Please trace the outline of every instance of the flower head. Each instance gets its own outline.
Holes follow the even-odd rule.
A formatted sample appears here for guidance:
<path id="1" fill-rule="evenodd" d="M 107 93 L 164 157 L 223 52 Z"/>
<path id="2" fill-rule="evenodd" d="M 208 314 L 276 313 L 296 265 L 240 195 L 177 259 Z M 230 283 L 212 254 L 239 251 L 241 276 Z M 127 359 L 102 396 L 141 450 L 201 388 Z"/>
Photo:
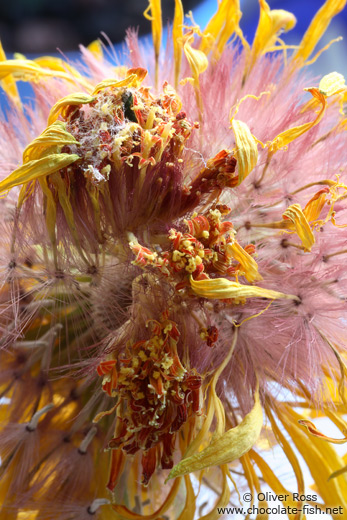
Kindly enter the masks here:
<path id="1" fill-rule="evenodd" d="M 317 491 L 327 506 L 346 505 L 345 465 L 330 444 L 345 442 L 346 384 L 346 202 L 347 196 L 344 104 L 347 90 L 343 76 L 335 71 L 314 84 L 301 69 L 320 55 L 311 56 L 330 21 L 344 6 L 347 0 L 326 0 L 294 52 L 279 36 L 294 27 L 295 16 L 259 0 L 260 18 L 252 46 L 245 41 L 240 25 L 241 13 L 238 0 L 222 0 L 206 28 L 184 24 L 182 3 L 176 0 L 172 32 L 173 39 L 161 57 L 161 3 L 153 0 L 144 13 L 152 22 L 153 64 L 131 31 L 127 40 L 130 53 L 117 68 L 102 57 L 102 46 L 94 42 L 83 51 L 84 73 L 62 59 L 48 58 L 7 60 L 0 47 L 0 78 L 12 108 L 2 124 L 3 174 L 0 180 L 2 220 L 0 308 L 2 427 L 0 490 L 2 513 L 17 518 L 76 520 L 90 517 L 142 519 L 172 518 L 193 520 L 199 509 L 194 484 L 198 479 L 201 495 L 212 481 L 219 498 L 205 519 L 214 517 L 214 508 L 226 506 L 235 490 L 245 486 L 259 493 L 263 481 L 277 494 L 286 488 L 267 463 L 262 448 L 271 428 L 273 440 L 283 451 L 295 475 L 298 494 L 304 494 L 303 475 L 295 450 L 301 453 L 314 478 Z M 328 434 L 307 419 L 315 409 L 329 418 L 343 431 L 342 440 Z M 35 93 L 35 106 L 25 107 L 17 92 L 16 81 L 30 81 Z M 230 473 L 236 468 L 238 479 L 235 484 Z M 227 43 L 232 35 L 240 46 Z"/>

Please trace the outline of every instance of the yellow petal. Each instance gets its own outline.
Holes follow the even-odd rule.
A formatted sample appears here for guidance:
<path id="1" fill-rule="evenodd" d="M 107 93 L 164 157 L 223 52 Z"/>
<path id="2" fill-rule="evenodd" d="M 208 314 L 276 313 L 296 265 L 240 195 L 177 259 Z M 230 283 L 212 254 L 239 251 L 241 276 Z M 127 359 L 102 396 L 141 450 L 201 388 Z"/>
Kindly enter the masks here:
<path id="1" fill-rule="evenodd" d="M 327 0 L 323 6 L 319 9 L 303 37 L 298 50 L 296 52 L 293 57 L 294 63 L 298 66 L 303 66 L 305 62 L 311 55 L 316 46 L 328 27 L 332 18 L 338 14 L 346 6 L 346 0 Z"/>
<path id="2" fill-rule="evenodd" d="M 18 105 L 20 106 L 20 99 L 15 80 L 13 78 L 11 75 L 6 76 L 2 81 L 2 86 L 7 95 Z M 1 42 L 0 43 L 0 62 L 2 62 L 6 61 L 6 55 L 3 49 Z"/>
<path id="3" fill-rule="evenodd" d="M 71 106 L 78 106 L 83 104 L 87 104 L 92 102 L 96 99 L 94 97 L 84 93 L 75 93 L 67 96 L 59 100 L 52 108 L 49 115 L 48 120 L 48 125 L 51 125 L 61 115 L 64 117 L 67 109 Z"/>
<path id="4" fill-rule="evenodd" d="M 100 61 L 102 61 L 103 57 L 103 48 L 101 43 L 100 40 L 94 40 L 94 41 L 90 43 L 87 47 L 87 48 L 95 57 L 97 59 Z"/>
<path id="5" fill-rule="evenodd" d="M 341 74 L 336 72 L 332 72 L 332 73 L 325 75 L 321 80 L 319 84 L 319 89 L 321 93 L 327 97 L 341 92 L 346 90 L 345 77 Z"/>
<path id="6" fill-rule="evenodd" d="M 211 299 L 235 299 L 239 300 L 244 298 L 257 297 L 275 299 L 281 298 L 284 299 L 297 299 L 295 295 L 290 295 L 275 291 L 255 286 L 243 285 L 224 278 L 219 278 L 196 281 L 190 276 L 190 283 L 193 290 L 200 297 Z"/>
<path id="7" fill-rule="evenodd" d="M 66 130 L 66 124 L 60 121 L 55 121 L 52 125 L 48 126 L 43 132 L 26 147 L 23 153 L 23 163 L 24 163 L 41 158 L 43 154 L 49 151 L 53 153 L 52 146 L 57 154 L 62 146 L 70 144 L 78 144 L 75 138 Z"/>
<path id="8" fill-rule="evenodd" d="M 329 192 L 329 188 L 324 188 L 315 194 L 306 205 L 303 211 L 303 213 L 306 218 L 308 222 L 312 222 L 318 219 L 323 208 L 326 202 L 326 194 Z"/>
<path id="9" fill-rule="evenodd" d="M 0 78 L 2 80 L 10 75 L 18 79 L 25 81 L 28 77 L 32 78 L 36 76 L 38 78 L 40 74 L 41 68 L 38 64 L 30 60 L 8 60 L 0 62 Z M 50 71 L 47 75 L 53 75 Z"/>
<path id="10" fill-rule="evenodd" d="M 189 445 L 183 457 L 187 458 L 198 451 L 205 442 L 214 417 L 216 421 L 216 428 L 214 434 L 215 437 L 219 437 L 225 432 L 225 415 L 223 406 L 216 392 L 216 385 L 221 374 L 232 358 L 237 341 L 238 334 L 237 330 L 235 330 L 228 354 L 214 372 L 210 385 L 209 397 L 207 407 L 205 418 L 201 428 L 196 436 Z"/>
<path id="11" fill-rule="evenodd" d="M 130 69 L 135 71 L 131 74 L 130 74 L 125 78 L 120 80 L 116 79 L 108 79 L 104 80 L 98 84 L 96 86 L 94 90 L 92 95 L 96 95 L 100 91 L 106 88 L 118 88 L 132 86 L 137 86 L 141 83 L 145 76 L 142 72 L 146 69 Z"/>
<path id="12" fill-rule="evenodd" d="M 269 487 L 274 491 L 276 495 L 282 495 L 287 497 L 291 497 L 291 495 L 282 484 L 270 467 L 262 457 L 256 452 L 252 449 L 249 454 L 259 468 L 262 474 L 264 480 Z M 284 505 L 292 507 L 296 507 L 296 503 L 294 503 L 292 499 L 286 500 L 288 499 L 284 500 Z M 295 520 L 295 516 L 290 515 L 289 518 Z"/>
<path id="13" fill-rule="evenodd" d="M 297 422 L 304 418 L 298 414 L 289 406 L 283 405 L 276 411 L 284 427 L 290 436 L 295 446 L 305 461 L 309 469 L 317 487 L 318 492 L 321 496 L 327 506 L 334 506 L 339 505 L 346 510 L 347 506 L 347 481 L 343 475 L 328 481 L 333 471 L 343 468 L 344 464 L 342 460 L 329 443 L 321 442 L 321 440 L 311 435 L 300 427 Z"/>
<path id="14" fill-rule="evenodd" d="M 149 4 L 147 8 L 143 14 L 146 18 L 152 22 L 152 34 L 153 42 L 155 57 L 155 85 L 157 85 L 158 77 L 158 64 L 161 44 L 162 34 L 162 19 L 161 0 L 149 0 Z"/>
<path id="15" fill-rule="evenodd" d="M 53 154 L 37 160 L 30 161 L 18 168 L 7 177 L 0 183 L 0 193 L 31 181 L 50 174 L 71 164 L 81 158 L 75 154 Z"/>
<path id="16" fill-rule="evenodd" d="M 181 64 L 183 45 L 183 29 L 184 13 L 182 4 L 181 0 L 175 0 L 175 8 L 173 24 L 172 33 L 173 46 L 175 67 L 175 89 L 178 85 Z"/>
<path id="17" fill-rule="evenodd" d="M 178 518 L 178 520 L 193 520 L 195 512 L 196 504 L 196 499 L 190 477 L 189 475 L 185 475 L 184 478 L 186 489 L 186 496 L 184 508 Z"/>
<path id="18" fill-rule="evenodd" d="M 75 78 L 81 78 L 81 74 L 76 69 L 60 58 L 56 57 L 48 56 L 42 56 L 34 59 L 33 61 L 42 67 L 53 71 L 68 72 L 72 74 Z"/>
<path id="19" fill-rule="evenodd" d="M 245 278 L 250 282 L 257 280 L 261 280 L 262 278 L 258 271 L 258 267 L 256 262 L 252 256 L 248 254 L 236 240 L 232 243 L 227 244 L 226 249 L 226 254 L 230 259 L 231 255 L 236 261 L 240 263 L 245 274 Z"/>
<path id="20" fill-rule="evenodd" d="M 201 121 L 203 109 L 203 104 L 200 89 L 199 76 L 207 69 L 208 65 L 208 60 L 205 54 L 201 51 L 192 47 L 190 43 L 194 41 L 193 31 L 191 31 L 186 35 L 186 39 L 184 44 L 183 49 L 191 70 L 192 74 L 192 78 L 186 78 L 180 82 L 183 84 L 188 81 L 192 83 L 194 87 L 196 99 Z"/>
<path id="21" fill-rule="evenodd" d="M 235 137 L 236 147 L 235 154 L 237 159 L 238 175 L 238 185 L 245 179 L 257 164 L 258 154 L 257 142 L 251 133 L 246 123 L 233 119 L 231 123 Z"/>
<path id="22" fill-rule="evenodd" d="M 146 515 L 142 515 L 134 512 L 129 509 L 125 506 L 116 504 L 112 504 L 112 507 L 120 518 L 124 519 L 133 520 L 155 520 L 162 516 L 167 511 L 174 501 L 179 490 L 181 483 L 181 479 L 176 479 L 173 484 L 167 496 L 161 506 L 154 513 Z"/>
<path id="23" fill-rule="evenodd" d="M 290 12 L 283 10 L 271 10 L 269 6 L 265 0 L 259 0 L 260 8 L 260 14 L 259 21 L 252 47 L 251 67 L 253 66 L 258 57 L 265 52 L 276 43 L 279 33 L 283 31 L 287 32 L 295 26 L 296 22 L 295 16 Z"/>
<path id="24" fill-rule="evenodd" d="M 84 79 L 80 76 L 76 78 L 76 77 L 60 70 L 53 70 L 41 67 L 39 64 L 32 60 L 20 59 L 22 60 L 17 59 L 13 60 L 8 60 L 4 62 L 0 62 L 0 79 L 3 79 L 12 74 L 14 78 L 18 80 L 36 82 L 40 80 L 41 78 L 50 77 L 62 79 L 69 82 L 78 83 L 82 85 L 89 90 L 90 86 L 89 82 Z"/>
<path id="25" fill-rule="evenodd" d="M 271 142 L 267 143 L 270 157 L 278 150 L 286 146 L 309 130 L 314 126 L 319 123 L 322 118 L 325 111 L 326 106 L 326 102 L 324 94 L 317 88 L 307 88 L 305 90 L 310 92 L 314 97 L 322 105 L 320 110 L 316 117 L 312 122 L 303 124 L 296 127 L 291 128 L 282 132 L 275 138 Z"/>
<path id="26" fill-rule="evenodd" d="M 259 398 L 259 391 L 257 390 L 254 397 L 254 405 L 252 409 L 236 427 L 230 429 L 226 432 L 212 441 L 205 449 L 187 458 L 182 459 L 172 470 L 169 475 L 169 478 L 173 478 L 206 468 L 218 465 L 227 464 L 239 458 L 250 450 L 258 438 L 260 434 L 263 423 L 263 416 L 262 409 Z"/>
<path id="27" fill-rule="evenodd" d="M 191 44 L 193 42 L 194 38 L 193 34 L 189 33 L 191 34 L 186 38 L 184 45 L 184 52 L 190 67 L 194 81 L 198 85 L 199 80 L 199 76 L 207 69 L 208 65 L 208 60 L 205 54 L 201 51 L 192 47 Z"/>
<path id="28" fill-rule="evenodd" d="M 334 479 L 339 476 L 345 473 L 347 473 L 347 465 L 345 466 L 344 466 L 338 470 L 335 471 L 329 476 L 328 481 L 331 479 Z"/>
<path id="29" fill-rule="evenodd" d="M 45 213 L 46 225 L 50 241 L 52 246 L 55 264 L 57 266 L 56 235 L 56 203 L 53 195 L 47 183 L 47 178 L 41 176 L 38 180 L 41 188 L 46 198 L 45 205 Z"/>
<path id="30" fill-rule="evenodd" d="M 219 3 L 217 11 L 210 20 L 203 32 L 204 37 L 202 39 L 199 49 L 207 55 L 214 48 L 214 56 L 218 59 L 221 55 L 225 46 L 232 35 L 239 28 L 239 24 L 242 14 L 240 9 L 239 0 L 223 0 Z"/>
<path id="31" fill-rule="evenodd" d="M 299 204 L 294 204 L 289 206 L 283 214 L 283 218 L 289 220 L 294 224 L 295 230 L 297 234 L 301 240 L 303 245 L 307 251 L 310 251 L 312 246 L 315 242 L 315 238 L 308 222 Z"/>
<path id="32" fill-rule="evenodd" d="M 222 484 L 221 482 L 222 491 L 220 495 L 210 511 L 210 512 L 203 516 L 199 517 L 199 520 L 219 520 L 221 516 L 219 512 L 220 509 L 226 507 L 229 503 L 231 494 L 231 490 L 228 484 L 227 478 L 228 476 L 231 480 L 231 476 L 227 464 L 221 466 L 222 476 Z"/>
<path id="33" fill-rule="evenodd" d="M 300 425 L 305 426 L 310 434 L 323 440 L 334 444 L 343 444 L 347 442 L 347 437 L 346 437 L 342 439 L 338 439 L 327 436 L 320 432 L 315 425 L 315 424 L 308 420 L 304 419 L 300 419 L 298 422 Z"/>
<path id="34" fill-rule="evenodd" d="M 305 489 L 305 484 L 302 470 L 298 459 L 293 449 L 275 420 L 270 408 L 266 403 L 265 408 L 266 414 L 270 421 L 272 430 L 274 434 L 279 445 L 280 445 L 292 467 L 296 477 L 298 488 L 299 494 L 303 494 Z"/>

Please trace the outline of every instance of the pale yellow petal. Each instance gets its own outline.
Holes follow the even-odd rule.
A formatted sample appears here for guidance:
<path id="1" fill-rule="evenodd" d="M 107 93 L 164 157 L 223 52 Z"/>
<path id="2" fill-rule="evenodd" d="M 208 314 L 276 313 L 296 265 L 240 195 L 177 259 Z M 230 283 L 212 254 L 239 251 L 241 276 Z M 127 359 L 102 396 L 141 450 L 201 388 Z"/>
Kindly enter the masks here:
<path id="1" fill-rule="evenodd" d="M 209 395 L 205 419 L 197 435 L 188 446 L 183 458 L 187 458 L 199 451 L 200 447 L 205 444 L 214 417 L 216 421 L 216 428 L 214 433 L 214 437 L 221 436 L 225 430 L 225 415 L 223 406 L 216 392 L 216 385 L 221 374 L 230 361 L 233 355 L 237 341 L 238 333 L 235 328 L 229 351 L 223 361 L 214 372 L 210 385 L 209 391 Z"/>
<path id="2" fill-rule="evenodd" d="M 67 109 L 71 106 L 78 106 L 83 104 L 87 104 L 92 102 L 96 99 L 94 97 L 84 93 L 75 93 L 67 96 L 59 100 L 52 108 L 49 115 L 48 120 L 48 125 L 50 125 L 57 120 L 60 115 L 64 116 Z"/>
<path id="3" fill-rule="evenodd" d="M 220 512 L 219 514 L 220 509 L 226 507 L 229 503 L 231 494 L 231 490 L 227 478 L 228 476 L 231 481 L 231 476 L 227 465 L 225 464 L 221 465 L 222 476 L 223 480 L 221 485 L 222 489 L 221 493 L 217 500 L 214 504 L 210 512 L 205 515 L 200 517 L 199 520 L 219 520 L 221 516 Z"/>
<path id="4" fill-rule="evenodd" d="M 266 289 L 256 286 L 243 285 L 224 278 L 217 278 L 197 281 L 190 277 L 190 281 L 191 287 L 195 294 L 201 297 L 211 299 L 232 299 L 241 300 L 245 298 L 256 297 L 274 299 L 297 299 L 297 297 L 272 290 Z"/>
<path id="5" fill-rule="evenodd" d="M 257 143 L 250 131 L 246 123 L 235 119 L 233 119 L 231 124 L 235 137 L 236 146 L 235 153 L 237 159 L 238 177 L 238 185 L 245 179 L 254 168 L 256 166 L 258 158 L 258 152 Z"/>
<path id="6" fill-rule="evenodd" d="M 299 204 L 294 204 L 289 206 L 283 214 L 283 218 L 289 220 L 294 224 L 295 230 L 297 234 L 301 240 L 303 245 L 307 251 L 311 250 L 312 246 L 315 242 L 315 238 L 310 226 Z"/>
<path id="7" fill-rule="evenodd" d="M 218 465 L 227 464 L 239 458 L 250 450 L 257 440 L 260 434 L 263 423 L 263 413 L 259 398 L 259 391 L 256 391 L 254 398 L 254 405 L 252 409 L 236 427 L 230 429 L 226 432 L 212 441 L 204 450 L 181 460 L 170 472 L 169 478 L 173 478 L 206 468 Z"/>
<path id="8" fill-rule="evenodd" d="M 81 158 L 75 154 L 53 154 L 37 160 L 30 161 L 18 168 L 7 177 L 0 183 L 0 193 L 2 193 L 13 188 L 13 187 L 21 185 L 31 181 L 50 174 L 71 164 Z"/>
<path id="9" fill-rule="evenodd" d="M 297 66 L 302 66 L 311 55 L 320 39 L 324 34 L 330 23 L 333 17 L 343 10 L 346 4 L 346 0 L 327 0 L 316 14 L 304 35 L 301 41 L 299 48 L 292 58 Z"/>
<path id="10" fill-rule="evenodd" d="M 178 520 L 194 520 L 194 517 L 196 505 L 196 498 L 194 493 L 194 489 L 192 485 L 191 480 L 189 475 L 185 475 L 184 478 L 186 490 L 186 496 L 184 508 L 178 518 Z"/>
<path id="11" fill-rule="evenodd" d="M 321 80 L 319 84 L 319 89 L 321 93 L 327 97 L 347 90 L 346 89 L 345 79 L 343 75 L 337 72 L 332 72 L 332 73 L 325 75 Z"/>

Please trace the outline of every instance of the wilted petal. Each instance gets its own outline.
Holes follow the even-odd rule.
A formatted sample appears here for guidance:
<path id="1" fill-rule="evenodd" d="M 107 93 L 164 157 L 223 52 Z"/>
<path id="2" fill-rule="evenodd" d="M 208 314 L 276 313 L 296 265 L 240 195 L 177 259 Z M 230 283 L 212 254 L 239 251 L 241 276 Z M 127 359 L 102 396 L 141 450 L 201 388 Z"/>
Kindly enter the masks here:
<path id="1" fill-rule="evenodd" d="M 169 478 L 173 478 L 216 465 L 220 465 L 229 463 L 239 458 L 249 451 L 259 437 L 263 423 L 263 417 L 262 408 L 259 399 L 259 392 L 257 391 L 254 397 L 255 403 L 250 413 L 246 415 L 240 424 L 224 433 L 220 437 L 213 439 L 207 448 L 187 458 L 181 460 L 173 469 L 170 473 Z"/>
<path id="2" fill-rule="evenodd" d="M 292 222 L 298 235 L 307 251 L 311 250 L 312 246 L 315 242 L 315 238 L 310 226 L 305 215 L 302 210 L 300 204 L 294 204 L 289 206 L 283 214 L 283 218 Z"/>
<path id="3" fill-rule="evenodd" d="M 232 122 L 232 127 L 235 137 L 236 145 L 235 154 L 237 159 L 238 175 L 238 184 L 240 184 L 249 174 L 257 164 L 258 154 L 257 143 L 250 131 L 246 123 L 233 119 Z"/>
<path id="4" fill-rule="evenodd" d="M 190 281 L 191 287 L 196 294 L 201 297 L 211 299 L 234 299 L 238 300 L 246 298 L 257 297 L 275 299 L 281 298 L 286 299 L 297 299 L 295 295 L 290 295 L 275 291 L 255 286 L 243 285 L 224 278 L 206 279 L 207 280 L 195 281 L 191 276 Z"/>

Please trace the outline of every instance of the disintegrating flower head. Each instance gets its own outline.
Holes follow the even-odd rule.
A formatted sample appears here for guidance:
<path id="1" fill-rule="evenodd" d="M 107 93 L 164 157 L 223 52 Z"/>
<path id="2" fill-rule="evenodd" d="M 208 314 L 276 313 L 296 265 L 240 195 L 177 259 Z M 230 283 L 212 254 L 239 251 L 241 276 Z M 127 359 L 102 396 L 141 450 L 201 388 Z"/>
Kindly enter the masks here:
<path id="1" fill-rule="evenodd" d="M 0 179 L 1 209 L 0 348 L 1 369 L 0 487 L 1 519 L 16 520 L 158 519 L 163 517 L 178 520 L 211 519 L 244 489 L 254 495 L 268 489 L 285 497 L 283 507 L 304 507 L 287 496 L 306 494 L 299 451 L 315 482 L 315 489 L 325 507 L 347 506 L 346 466 L 332 445 L 346 442 L 346 318 L 347 279 L 345 261 L 347 237 L 346 116 L 347 89 L 343 75 L 333 71 L 314 84 L 304 67 L 316 60 L 324 49 L 313 52 L 333 17 L 345 7 L 346 0 L 326 0 L 295 50 L 279 37 L 297 23 L 291 12 L 271 9 L 266 0 L 259 0 L 260 18 L 252 46 L 247 43 L 240 26 L 241 12 L 238 0 L 222 0 L 204 31 L 193 22 L 185 26 L 181 0 L 176 0 L 171 40 L 164 53 L 161 48 L 162 26 L 160 1 L 151 0 L 144 14 L 152 23 L 153 55 L 152 59 L 131 31 L 127 35 L 128 53 L 116 67 L 105 58 L 100 41 L 82 49 L 83 71 L 59 58 L 7 59 L 0 45 L 0 79 L 10 107 L 1 122 L 2 169 Z M 286 489 L 287 483 L 267 461 L 266 445 L 280 448 L 296 481 L 295 489 Z M 342 438 L 334 437 L 308 419 L 315 413 L 331 420 L 341 431 Z M 30 82 L 36 101 L 26 105 L 18 94 L 16 81 Z"/>

